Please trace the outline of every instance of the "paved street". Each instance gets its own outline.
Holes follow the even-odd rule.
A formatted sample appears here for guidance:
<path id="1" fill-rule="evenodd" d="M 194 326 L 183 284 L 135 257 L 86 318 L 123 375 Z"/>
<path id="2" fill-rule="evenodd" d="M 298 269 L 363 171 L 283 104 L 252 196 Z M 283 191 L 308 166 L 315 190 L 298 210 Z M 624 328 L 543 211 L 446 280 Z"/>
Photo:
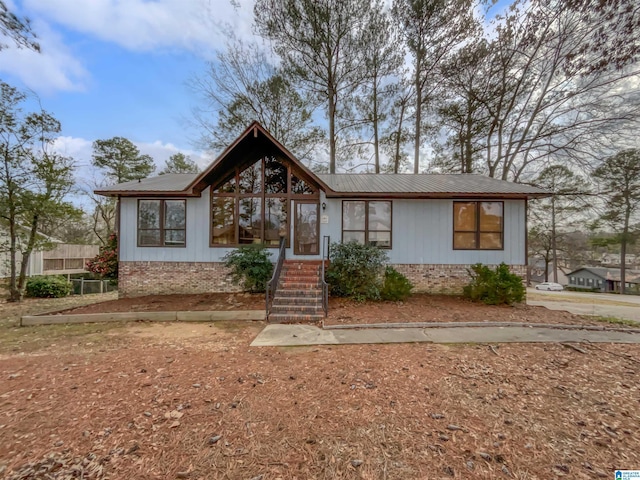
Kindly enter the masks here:
<path id="1" fill-rule="evenodd" d="M 640 296 L 632 295 L 619 296 L 621 295 L 587 293 L 566 291 L 558 292 L 541 291 L 529 288 L 527 292 L 528 296 L 527 304 L 545 307 L 552 310 L 560 310 L 582 315 L 594 315 L 606 317 L 613 317 L 640 322 Z"/>

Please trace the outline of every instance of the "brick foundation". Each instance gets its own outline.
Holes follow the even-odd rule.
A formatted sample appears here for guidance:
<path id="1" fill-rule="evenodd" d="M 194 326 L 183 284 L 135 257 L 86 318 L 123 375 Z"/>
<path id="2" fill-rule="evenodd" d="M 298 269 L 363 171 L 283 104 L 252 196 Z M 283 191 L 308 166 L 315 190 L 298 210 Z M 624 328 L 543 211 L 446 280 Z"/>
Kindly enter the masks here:
<path id="1" fill-rule="evenodd" d="M 229 270 L 221 263 L 196 262 L 119 262 L 119 297 L 124 298 L 158 294 L 181 294 L 219 292 L 236 292 L 241 290 L 227 275 Z M 472 265 L 428 264 L 394 264 L 393 267 L 408 278 L 415 285 L 414 292 L 423 292 L 453 294 L 461 293 L 463 287 L 471 281 L 468 272 Z M 526 278 L 526 265 L 511 265 L 510 270 L 524 279 Z"/>
<path id="2" fill-rule="evenodd" d="M 120 261 L 119 268 L 118 289 L 120 298 L 137 297 L 147 295 L 180 294 L 191 294 L 215 292 L 235 292 L 241 289 L 227 277 L 228 270 L 223 263 L 203 262 L 174 262 Z"/>
<path id="3" fill-rule="evenodd" d="M 463 287 L 469 283 L 471 279 L 467 270 L 471 269 L 471 265 L 429 264 L 422 265 L 418 264 L 394 264 L 393 267 L 408 278 L 413 283 L 415 292 L 443 293 L 444 294 L 461 294 Z M 510 265 L 511 272 L 516 274 L 524 280 L 526 279 L 526 265 Z M 495 265 L 489 265 L 490 268 L 495 268 Z"/>

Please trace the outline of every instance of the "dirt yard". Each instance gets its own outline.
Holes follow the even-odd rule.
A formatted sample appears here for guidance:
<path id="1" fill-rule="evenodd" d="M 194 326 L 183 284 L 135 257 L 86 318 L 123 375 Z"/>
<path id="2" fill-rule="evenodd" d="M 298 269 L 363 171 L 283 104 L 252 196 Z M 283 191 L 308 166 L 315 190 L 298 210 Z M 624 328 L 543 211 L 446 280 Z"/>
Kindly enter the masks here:
<path id="1" fill-rule="evenodd" d="M 359 303 L 348 300 L 336 298 L 330 298 L 329 315 L 325 322 L 327 325 L 403 322 L 510 322 L 603 325 L 596 320 L 564 312 L 549 310 L 545 308 L 522 305 L 513 307 L 505 306 L 490 306 L 471 302 L 460 297 L 441 295 L 416 294 L 404 302 L 379 302 Z M 65 313 L 79 314 L 87 313 L 142 311 L 218 310 L 241 310 L 264 309 L 264 294 L 245 294 L 211 293 L 212 294 L 190 295 L 152 296 L 129 299 L 113 300 L 105 302 L 66 310 Z"/>
<path id="2" fill-rule="evenodd" d="M 0 477 L 8 479 L 285 479 L 368 479 L 469 478 L 490 479 L 613 478 L 614 468 L 636 468 L 640 463 L 640 418 L 639 399 L 640 347 L 629 345 L 583 345 L 584 354 L 560 345 L 494 345 L 495 354 L 487 345 L 369 345 L 284 349 L 248 347 L 262 324 L 142 324 L 55 340 L 30 353 L 12 353 L 0 357 Z"/>

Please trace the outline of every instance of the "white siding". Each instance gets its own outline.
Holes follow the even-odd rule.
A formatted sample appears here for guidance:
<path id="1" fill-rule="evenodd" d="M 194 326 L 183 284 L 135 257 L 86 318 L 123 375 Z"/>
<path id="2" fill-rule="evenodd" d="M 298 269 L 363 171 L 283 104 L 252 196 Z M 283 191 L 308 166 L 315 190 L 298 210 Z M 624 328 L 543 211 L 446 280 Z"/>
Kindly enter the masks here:
<path id="1" fill-rule="evenodd" d="M 472 251 L 452 250 L 453 234 L 453 200 L 393 200 L 393 216 L 392 249 L 388 251 L 390 262 L 394 264 L 471 264 L 475 263 L 496 264 L 502 262 L 514 265 L 523 265 L 525 258 L 525 204 L 523 200 L 505 200 L 504 205 L 504 251 Z M 124 261 L 159 261 L 218 262 L 231 248 L 209 247 L 209 189 L 205 189 L 201 198 L 187 198 L 187 227 L 185 248 L 137 247 L 136 236 L 137 198 L 121 198 L 121 222 L 120 259 Z M 320 215 L 328 216 L 328 223 L 320 225 L 320 238 L 328 234 L 332 241 L 341 241 L 342 199 L 328 199 L 321 193 L 320 203 L 326 202 L 326 210 L 320 209 Z M 302 259 L 320 258 L 317 256 L 295 256 Z M 292 249 L 287 250 L 287 258 L 294 257 Z M 273 249 L 274 259 L 277 252 Z"/>

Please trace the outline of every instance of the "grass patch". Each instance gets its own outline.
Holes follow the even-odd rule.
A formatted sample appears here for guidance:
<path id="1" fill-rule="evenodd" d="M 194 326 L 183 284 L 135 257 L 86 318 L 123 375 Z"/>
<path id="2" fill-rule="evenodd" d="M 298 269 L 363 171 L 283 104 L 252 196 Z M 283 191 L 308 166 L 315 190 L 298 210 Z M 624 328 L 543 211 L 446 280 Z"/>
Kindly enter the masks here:
<path id="1" fill-rule="evenodd" d="M 594 316 L 592 317 L 588 317 L 597 321 L 610 324 L 627 326 L 636 327 L 640 327 L 640 323 L 635 321 L 616 317 L 608 316 Z"/>

